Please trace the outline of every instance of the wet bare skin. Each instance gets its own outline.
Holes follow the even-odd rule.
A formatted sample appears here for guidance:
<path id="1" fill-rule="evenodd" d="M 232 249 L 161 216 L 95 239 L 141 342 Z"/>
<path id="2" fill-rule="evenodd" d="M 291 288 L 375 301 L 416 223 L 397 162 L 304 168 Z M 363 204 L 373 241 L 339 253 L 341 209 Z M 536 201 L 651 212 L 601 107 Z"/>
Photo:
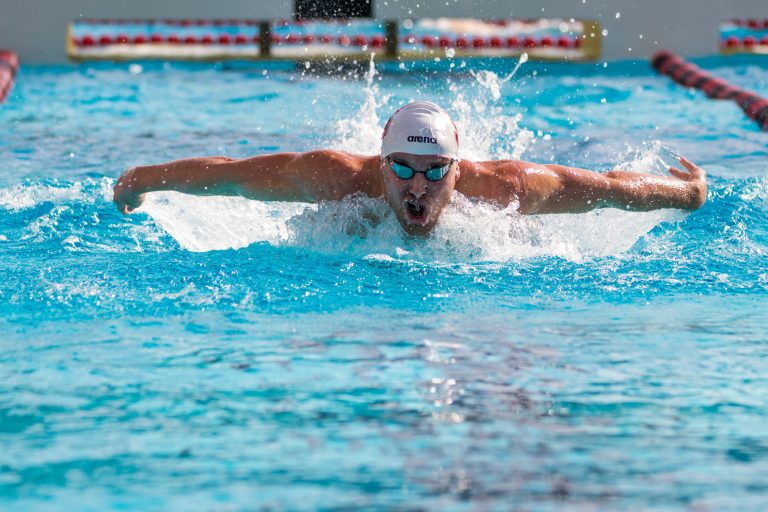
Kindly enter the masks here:
<path id="1" fill-rule="evenodd" d="M 635 211 L 644 211 L 662 208 L 697 209 L 706 199 L 706 173 L 683 157 L 680 161 L 685 170 L 670 168 L 668 177 L 621 171 L 601 173 L 559 165 L 545 165 L 515 160 L 478 162 L 460 161 L 453 164 L 440 181 L 428 181 L 422 172 L 407 180 L 398 177 L 380 156 L 367 156 L 329 150 L 302 153 L 283 153 L 240 159 L 221 157 L 194 158 L 128 169 L 119 179 L 114 188 L 114 202 L 121 212 L 128 213 L 140 206 L 148 192 L 170 190 L 199 195 L 238 195 L 256 200 L 315 202 L 340 199 L 355 192 L 386 199 L 406 232 L 422 236 L 431 232 L 455 190 L 464 195 L 506 206 L 517 200 L 519 212 L 524 214 L 579 213 L 597 208 L 612 207 Z M 393 153 L 390 157 L 419 171 L 450 162 L 449 157 Z"/>
<path id="2" fill-rule="evenodd" d="M 389 157 L 395 161 L 409 166 L 416 171 L 424 171 L 432 167 L 451 164 L 447 173 L 442 179 L 435 181 L 428 180 L 423 172 L 416 172 L 411 179 L 401 179 L 393 172 L 388 159 L 380 159 L 380 174 L 382 178 L 385 198 L 406 232 L 413 235 L 423 236 L 432 231 L 443 209 L 450 201 L 454 189 L 461 175 L 459 163 L 446 157 L 415 155 L 400 153 L 394 153 Z"/>

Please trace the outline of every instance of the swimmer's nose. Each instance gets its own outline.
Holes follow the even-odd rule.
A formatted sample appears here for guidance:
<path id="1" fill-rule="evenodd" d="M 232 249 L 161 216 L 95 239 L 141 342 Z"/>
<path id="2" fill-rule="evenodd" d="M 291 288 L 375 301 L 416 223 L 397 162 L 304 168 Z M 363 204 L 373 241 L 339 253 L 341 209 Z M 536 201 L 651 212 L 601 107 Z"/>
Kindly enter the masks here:
<path id="1" fill-rule="evenodd" d="M 410 181 L 408 192 L 412 195 L 417 199 L 426 194 L 427 190 L 427 181 L 423 173 L 416 173 Z"/>

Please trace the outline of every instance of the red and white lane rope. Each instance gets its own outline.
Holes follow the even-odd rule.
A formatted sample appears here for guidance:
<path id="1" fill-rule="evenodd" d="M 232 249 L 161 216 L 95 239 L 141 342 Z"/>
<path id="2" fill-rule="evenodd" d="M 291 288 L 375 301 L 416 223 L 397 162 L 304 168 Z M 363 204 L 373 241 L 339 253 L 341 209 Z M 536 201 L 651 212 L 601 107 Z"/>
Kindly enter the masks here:
<path id="1" fill-rule="evenodd" d="M 12 88 L 15 77 L 18 70 L 18 58 L 16 54 L 9 50 L 0 50 L 0 104 L 4 101 Z"/>
<path id="2" fill-rule="evenodd" d="M 663 50 L 654 55 L 651 62 L 652 66 L 660 73 L 668 76 L 675 82 L 684 86 L 699 89 L 712 99 L 733 100 L 744 112 L 747 116 L 758 124 L 763 130 L 768 131 L 768 100 L 750 92 L 737 87 L 722 79 L 708 73 L 698 67 L 667 50 Z"/>

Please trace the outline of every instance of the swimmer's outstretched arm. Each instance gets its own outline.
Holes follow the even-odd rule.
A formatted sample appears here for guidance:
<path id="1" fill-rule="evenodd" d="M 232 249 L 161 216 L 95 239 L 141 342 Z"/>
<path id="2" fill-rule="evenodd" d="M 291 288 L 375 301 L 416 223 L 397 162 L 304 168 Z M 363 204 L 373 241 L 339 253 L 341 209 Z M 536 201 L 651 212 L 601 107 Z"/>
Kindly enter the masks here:
<path id="1" fill-rule="evenodd" d="M 281 153 L 241 159 L 222 157 L 191 158 L 155 165 L 136 167 L 127 170 L 118 180 L 114 188 L 114 202 L 121 212 L 128 213 L 139 207 L 143 202 L 146 193 L 158 191 L 175 191 L 197 195 L 216 195 L 239 196 L 260 200 L 317 202 L 323 200 L 336 200 L 358 191 L 372 194 L 369 169 L 376 159 L 335 151 L 322 150 L 303 153 Z"/>
<path id="2" fill-rule="evenodd" d="M 599 208 L 612 207 L 632 211 L 646 211 L 664 208 L 693 210 L 702 206 L 706 200 L 707 188 L 705 171 L 681 156 L 680 162 L 688 172 L 673 167 L 669 169 L 671 177 L 667 177 L 623 171 L 613 171 L 602 173 L 555 165 L 538 166 L 525 170 L 520 174 L 519 212 L 529 214 L 558 213 L 579 213 Z"/>

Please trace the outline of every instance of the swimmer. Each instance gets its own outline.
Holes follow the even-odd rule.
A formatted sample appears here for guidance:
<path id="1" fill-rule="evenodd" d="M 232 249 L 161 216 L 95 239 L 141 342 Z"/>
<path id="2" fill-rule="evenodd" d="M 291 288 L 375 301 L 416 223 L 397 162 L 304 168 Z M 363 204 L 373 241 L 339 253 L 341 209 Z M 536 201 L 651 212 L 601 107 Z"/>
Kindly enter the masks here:
<path id="1" fill-rule="evenodd" d="M 242 159 L 211 157 L 184 159 L 162 164 L 129 168 L 118 180 L 114 188 L 114 201 L 120 212 L 129 213 L 141 205 L 147 192 L 176 191 L 189 194 L 241 196 L 259 201 L 297 201 L 304 202 L 337 201 L 349 195 L 359 193 L 387 200 L 406 233 L 423 236 L 430 233 L 455 190 L 464 195 L 505 206 L 517 201 L 520 214 L 577 213 L 609 207 L 632 211 L 645 211 L 664 208 L 694 210 L 705 202 L 707 190 L 705 171 L 681 156 L 680 162 L 685 169 L 669 168 L 670 177 L 619 171 L 600 173 L 561 165 L 539 164 L 516 160 L 474 162 L 458 159 L 459 137 L 454 122 L 443 108 L 429 102 L 413 102 L 395 112 L 384 127 L 380 155 L 366 156 L 331 150 L 261 155 Z"/>

